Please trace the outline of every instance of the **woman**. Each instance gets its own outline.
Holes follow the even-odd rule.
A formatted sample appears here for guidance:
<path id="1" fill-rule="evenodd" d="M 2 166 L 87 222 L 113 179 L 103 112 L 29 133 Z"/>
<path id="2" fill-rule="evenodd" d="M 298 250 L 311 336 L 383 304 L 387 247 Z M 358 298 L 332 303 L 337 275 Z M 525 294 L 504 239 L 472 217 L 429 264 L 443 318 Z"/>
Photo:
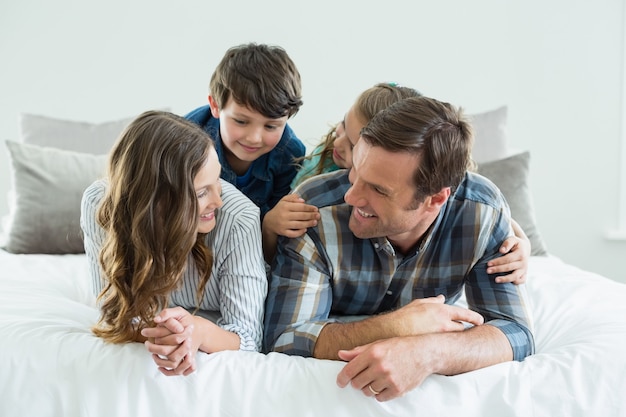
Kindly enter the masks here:
<path id="1" fill-rule="evenodd" d="M 149 111 L 136 118 L 123 133 L 111 152 L 106 180 L 97 180 L 84 192 L 81 209 L 81 224 L 94 287 L 101 309 L 101 318 L 92 330 L 96 335 L 111 343 L 144 342 L 162 373 L 169 375 L 187 375 L 195 370 L 195 354 L 198 350 L 209 353 L 224 350 L 261 350 L 263 310 L 267 287 L 260 237 L 259 209 L 233 186 L 220 180 L 221 169 L 212 139 L 201 128 L 179 116 L 167 112 Z M 215 322 L 194 313 L 217 316 Z"/>

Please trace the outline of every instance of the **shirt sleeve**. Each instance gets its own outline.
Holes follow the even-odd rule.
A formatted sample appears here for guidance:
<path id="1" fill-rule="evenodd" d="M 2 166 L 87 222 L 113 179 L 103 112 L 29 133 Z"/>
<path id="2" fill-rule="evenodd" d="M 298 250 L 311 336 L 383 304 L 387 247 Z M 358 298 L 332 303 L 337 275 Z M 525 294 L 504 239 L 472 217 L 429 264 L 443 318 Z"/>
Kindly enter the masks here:
<path id="1" fill-rule="evenodd" d="M 265 350 L 303 356 L 312 356 L 318 336 L 325 324 L 335 320 L 329 320 L 332 298 L 329 273 L 309 234 L 298 238 L 288 239 L 280 236 L 281 243 L 277 246 L 277 252 L 270 276 L 270 285 L 265 320 Z"/>
<path id="2" fill-rule="evenodd" d="M 100 180 L 95 182 L 84 191 L 81 203 L 81 209 L 80 224 L 83 235 L 84 246 L 86 255 L 88 262 L 89 271 L 92 282 L 92 290 L 95 296 L 99 295 L 103 289 L 104 283 L 101 274 L 102 272 L 99 261 L 99 254 L 105 238 L 105 233 L 96 220 L 96 212 L 105 190 L 103 182 Z"/>
<path id="3" fill-rule="evenodd" d="M 219 305 L 221 317 L 217 324 L 224 329 L 238 334 L 240 338 L 240 350 L 253 351 L 261 351 L 263 328 L 263 318 L 265 301 L 267 293 L 267 280 L 265 266 L 262 253 L 259 212 L 257 207 L 250 202 L 245 206 L 241 206 L 237 211 L 236 215 L 230 215 L 231 226 L 224 230 L 224 234 L 216 237 L 218 246 L 215 255 L 218 259 L 215 265 L 217 269 L 216 273 L 219 280 Z"/>
<path id="4" fill-rule="evenodd" d="M 532 320 L 524 285 L 516 285 L 512 283 L 496 283 L 495 279 L 499 274 L 487 274 L 487 262 L 496 257 L 502 256 L 498 251 L 501 244 L 510 233 L 510 222 L 507 210 L 501 211 L 494 210 L 490 212 L 495 221 L 483 221 L 482 224 L 491 225 L 492 230 L 480 234 L 485 238 L 477 243 L 477 247 L 484 247 L 483 255 L 473 267 L 470 272 L 465 287 L 465 291 L 468 304 L 471 309 L 483 315 L 486 324 L 499 328 L 508 339 L 512 347 L 514 360 L 520 361 L 534 353 L 534 340 L 532 332 Z"/>

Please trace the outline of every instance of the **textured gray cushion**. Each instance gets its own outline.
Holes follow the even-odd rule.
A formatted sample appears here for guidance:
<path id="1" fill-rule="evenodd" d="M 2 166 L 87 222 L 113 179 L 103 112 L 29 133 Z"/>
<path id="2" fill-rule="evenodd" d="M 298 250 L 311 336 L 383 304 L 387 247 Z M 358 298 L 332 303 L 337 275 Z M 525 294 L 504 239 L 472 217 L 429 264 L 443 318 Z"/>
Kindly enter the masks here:
<path id="1" fill-rule="evenodd" d="M 505 197 L 510 207 L 512 217 L 517 221 L 528 237 L 531 243 L 531 255 L 547 255 L 547 250 L 546 246 L 536 225 L 535 216 L 531 192 L 528 184 L 530 156 L 530 152 L 523 152 L 500 160 L 478 164 L 478 172 L 482 175 L 488 178 L 497 185 Z"/>
<path id="2" fill-rule="evenodd" d="M 6 221 L 4 250 L 15 253 L 38 253 L 55 254 L 78 253 L 84 252 L 82 237 L 79 223 L 80 213 L 80 203 L 84 189 L 94 181 L 104 175 L 107 161 L 107 155 L 95 155 L 6 141 L 9 152 L 12 173 L 11 174 L 13 197 L 9 203 L 9 215 Z"/>
<path id="3" fill-rule="evenodd" d="M 91 123 L 59 119 L 26 113 L 21 113 L 20 120 L 21 139 L 25 143 L 99 155 L 108 153 L 124 129 L 134 118 L 130 118 L 102 123 Z"/>
<path id="4" fill-rule="evenodd" d="M 509 109 L 505 106 L 489 111 L 468 116 L 474 129 L 474 144 L 472 152 L 472 158 L 479 164 L 485 162 L 498 160 L 509 156 L 507 133 L 506 129 L 508 110 Z"/>

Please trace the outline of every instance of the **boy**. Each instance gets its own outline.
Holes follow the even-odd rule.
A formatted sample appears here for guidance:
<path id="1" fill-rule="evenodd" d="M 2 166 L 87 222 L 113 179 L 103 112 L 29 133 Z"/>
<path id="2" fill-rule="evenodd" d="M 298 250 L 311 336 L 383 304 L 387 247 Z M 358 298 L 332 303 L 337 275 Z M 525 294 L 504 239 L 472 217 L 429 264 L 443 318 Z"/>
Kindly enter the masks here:
<path id="1" fill-rule="evenodd" d="M 302 104 L 300 74 L 285 50 L 277 46 L 250 43 L 233 47 L 228 50 L 215 70 L 210 81 L 209 103 L 187 114 L 186 118 L 200 125 L 213 137 L 222 168 L 221 178 L 235 185 L 260 208 L 262 219 L 290 189 L 290 184 L 297 172 L 297 166 L 293 160 L 305 155 L 305 147 L 287 124 L 287 120 L 296 114 Z"/>

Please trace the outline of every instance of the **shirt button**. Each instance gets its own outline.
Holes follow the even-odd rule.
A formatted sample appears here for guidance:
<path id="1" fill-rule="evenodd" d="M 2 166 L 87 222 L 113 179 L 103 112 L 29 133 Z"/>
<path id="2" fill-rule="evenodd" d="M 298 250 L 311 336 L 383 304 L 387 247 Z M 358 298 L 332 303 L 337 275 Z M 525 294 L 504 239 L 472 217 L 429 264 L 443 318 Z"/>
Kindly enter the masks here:
<path id="1" fill-rule="evenodd" d="M 374 246 L 377 250 L 379 248 L 379 244 L 378 243 L 374 243 Z"/>
<path id="2" fill-rule="evenodd" d="M 389 290 L 385 293 L 388 295 L 392 295 L 394 293 L 390 290 Z"/>

